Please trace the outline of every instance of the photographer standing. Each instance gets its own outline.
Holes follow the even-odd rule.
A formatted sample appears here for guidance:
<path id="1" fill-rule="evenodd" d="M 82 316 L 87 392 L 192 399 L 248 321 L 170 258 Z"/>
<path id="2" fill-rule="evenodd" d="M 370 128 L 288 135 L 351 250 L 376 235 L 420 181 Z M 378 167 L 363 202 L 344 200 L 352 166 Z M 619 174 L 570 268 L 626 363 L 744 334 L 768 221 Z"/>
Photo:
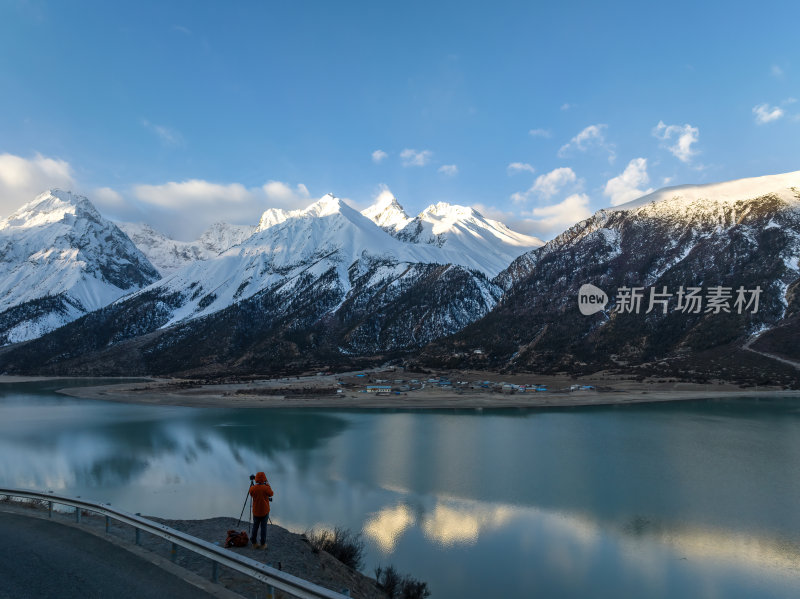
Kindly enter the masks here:
<path id="1" fill-rule="evenodd" d="M 250 487 L 249 491 L 252 501 L 253 528 L 250 540 L 254 548 L 266 549 L 266 529 L 270 508 L 269 502 L 272 502 L 273 491 L 264 472 L 258 472 L 255 476 L 255 484 Z M 260 541 L 260 545 L 256 544 L 259 527 L 261 527 Z"/>

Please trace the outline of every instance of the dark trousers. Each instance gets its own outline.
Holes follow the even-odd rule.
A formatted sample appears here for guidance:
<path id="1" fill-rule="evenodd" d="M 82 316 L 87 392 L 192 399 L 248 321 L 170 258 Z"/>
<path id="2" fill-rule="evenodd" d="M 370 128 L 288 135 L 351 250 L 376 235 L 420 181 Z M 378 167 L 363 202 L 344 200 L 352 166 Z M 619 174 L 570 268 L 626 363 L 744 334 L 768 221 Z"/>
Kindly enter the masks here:
<path id="1" fill-rule="evenodd" d="M 260 540 L 260 544 L 265 544 L 266 540 L 266 530 L 268 515 L 263 516 L 253 516 L 253 527 L 250 541 L 255 544 L 259 527 L 261 528 Z"/>

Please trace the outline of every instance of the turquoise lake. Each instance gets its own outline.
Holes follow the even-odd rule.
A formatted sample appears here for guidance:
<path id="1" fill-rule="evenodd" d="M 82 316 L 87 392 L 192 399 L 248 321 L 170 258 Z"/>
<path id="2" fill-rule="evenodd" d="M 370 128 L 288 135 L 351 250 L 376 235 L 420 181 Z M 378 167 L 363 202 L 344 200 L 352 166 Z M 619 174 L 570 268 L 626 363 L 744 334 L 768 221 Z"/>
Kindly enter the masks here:
<path id="1" fill-rule="evenodd" d="M 376 564 L 391 565 L 429 583 L 434 598 L 537 597 L 789 598 L 800 594 L 800 400 L 719 400 L 631 406 L 536 410 L 403 411 L 220 409 L 141 406 L 76 399 L 56 394 L 54 390 L 84 380 L 0 385 L 0 485 L 50 491 L 105 502 L 129 511 L 170 518 L 195 519 L 218 516 L 239 517 L 251 474 L 264 469 L 274 489 L 273 522 L 299 532 L 315 527 L 343 526 L 362 533 L 367 546 L 365 573 L 371 575 Z"/>

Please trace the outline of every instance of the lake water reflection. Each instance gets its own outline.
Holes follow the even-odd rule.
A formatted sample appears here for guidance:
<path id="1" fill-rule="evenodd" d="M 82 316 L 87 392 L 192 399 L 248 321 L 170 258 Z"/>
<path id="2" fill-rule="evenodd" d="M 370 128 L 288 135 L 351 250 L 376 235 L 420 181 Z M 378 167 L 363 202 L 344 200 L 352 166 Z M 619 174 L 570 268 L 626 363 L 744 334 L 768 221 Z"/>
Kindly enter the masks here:
<path id="1" fill-rule="evenodd" d="M 199 409 L 127 405 L 74 399 L 52 393 L 67 382 L 0 386 L 0 485 L 49 490 L 105 502 L 127 510 L 170 518 L 238 517 L 252 472 L 265 469 L 276 492 L 272 520 L 293 530 L 339 525 L 362 531 L 368 545 L 367 573 L 378 563 L 391 564 L 429 583 L 435 597 L 797 597 L 800 579 L 800 402 L 742 400 L 545 411 L 428 412 Z"/>

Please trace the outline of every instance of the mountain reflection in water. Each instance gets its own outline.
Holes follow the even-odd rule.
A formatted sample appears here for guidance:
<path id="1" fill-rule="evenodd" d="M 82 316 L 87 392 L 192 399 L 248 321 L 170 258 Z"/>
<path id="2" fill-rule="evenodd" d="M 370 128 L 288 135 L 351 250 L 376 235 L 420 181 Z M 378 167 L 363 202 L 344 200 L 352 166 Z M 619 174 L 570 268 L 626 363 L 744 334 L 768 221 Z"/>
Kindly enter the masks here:
<path id="1" fill-rule="evenodd" d="M 0 485 L 51 490 L 105 502 L 127 510 L 165 517 L 200 518 L 224 515 L 238 517 L 252 472 L 266 470 L 277 495 L 272 509 L 275 522 L 299 531 L 315 526 L 344 526 L 362 532 L 368 547 L 368 574 L 374 565 L 390 563 L 430 583 L 436 597 L 481 597 L 486 595 L 512 597 L 540 596 L 791 597 L 800 585 L 800 516 L 794 506 L 800 492 L 800 412 L 793 401 L 727 401 L 540 411 L 445 411 L 439 412 L 219 409 L 142 406 L 79 400 L 54 394 L 55 383 L 0 386 Z"/>

